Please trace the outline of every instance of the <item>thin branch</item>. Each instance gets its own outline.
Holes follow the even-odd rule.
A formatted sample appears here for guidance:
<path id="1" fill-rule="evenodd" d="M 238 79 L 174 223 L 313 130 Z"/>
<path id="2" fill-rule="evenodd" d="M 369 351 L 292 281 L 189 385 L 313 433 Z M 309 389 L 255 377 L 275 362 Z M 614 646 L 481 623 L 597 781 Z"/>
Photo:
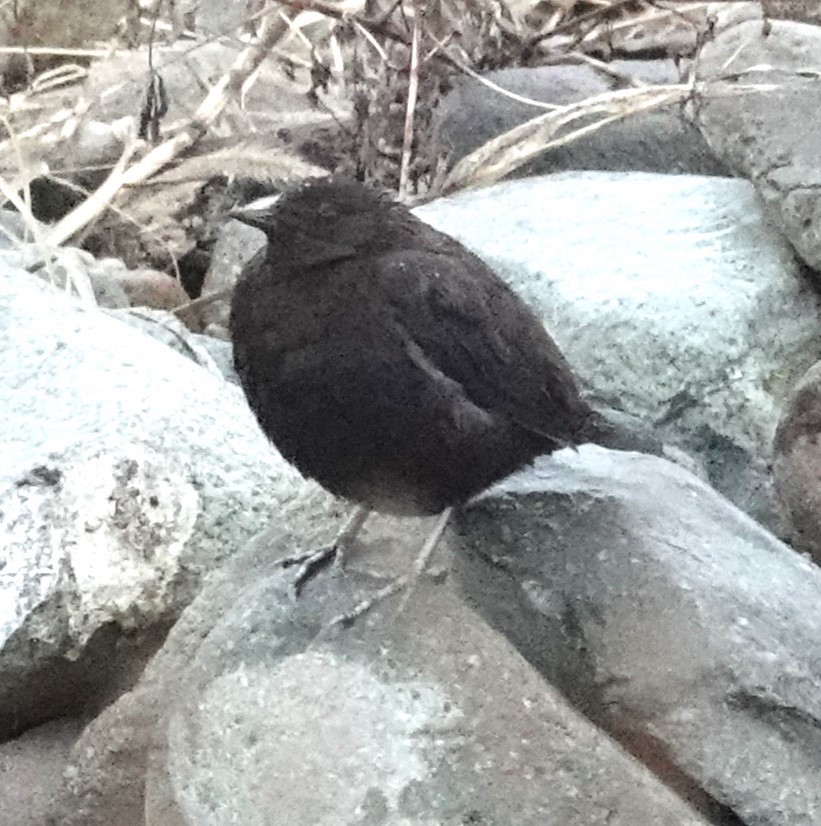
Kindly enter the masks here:
<path id="1" fill-rule="evenodd" d="M 191 300 L 183 304 L 171 309 L 171 313 L 182 319 L 189 311 L 206 306 L 216 301 L 225 299 L 229 297 L 233 291 L 233 287 L 227 287 Z"/>
<path id="2" fill-rule="evenodd" d="M 419 72 L 419 64 L 420 12 L 419 7 L 415 6 L 412 37 L 407 102 L 404 125 L 403 143 L 401 159 L 398 192 L 400 200 L 406 198 L 409 182 L 409 172 L 414 134 L 414 117 L 418 92 Z"/>
<path id="3" fill-rule="evenodd" d="M 633 0 L 614 0 L 611 4 L 606 6 L 602 6 L 580 15 L 574 17 L 552 28 L 540 33 L 526 41 L 526 46 L 532 48 L 548 38 L 560 33 L 570 32 L 577 28 L 579 25 L 598 18 L 603 17 L 617 9 L 635 1 Z"/>

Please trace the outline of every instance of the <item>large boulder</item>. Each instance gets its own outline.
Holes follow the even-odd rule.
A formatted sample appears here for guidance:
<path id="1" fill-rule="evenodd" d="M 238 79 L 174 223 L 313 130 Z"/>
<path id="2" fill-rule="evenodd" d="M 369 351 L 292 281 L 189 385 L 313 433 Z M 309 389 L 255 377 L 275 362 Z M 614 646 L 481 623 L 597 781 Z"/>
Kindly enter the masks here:
<path id="1" fill-rule="evenodd" d="M 693 475 L 662 459 L 587 446 L 543 459 L 487 492 L 459 515 L 430 571 L 403 602 L 383 601 L 348 627 L 334 623 L 409 566 L 427 527 L 409 520 L 373 519 L 344 572 L 322 571 L 294 602 L 290 592 L 294 571 L 272 563 L 272 552 L 284 557 L 315 529 L 309 513 L 287 527 L 278 524 L 216 573 L 184 614 L 136 687 L 94 720 L 73 749 L 58 820 L 64 826 L 212 823 L 459 823 L 654 824 L 702 822 L 650 776 L 655 774 L 714 822 L 810 826 L 821 816 L 818 679 L 821 656 L 821 571 L 777 540 Z M 596 725 L 618 740 L 650 770 L 643 771 L 595 730 Z"/>
<path id="2" fill-rule="evenodd" d="M 696 78 L 701 82 L 723 81 L 738 88 L 735 93 L 711 93 L 709 84 L 698 100 L 696 115 L 701 131 L 717 156 L 731 169 L 754 184 L 774 224 L 787 236 L 803 259 L 815 269 L 821 269 L 821 247 L 818 230 L 821 214 L 821 171 L 819 167 L 816 123 L 821 97 L 817 74 L 812 68 L 821 49 L 821 27 L 785 20 L 770 20 L 765 26 L 759 4 L 748 4 L 755 7 L 753 20 L 749 9 L 742 15 L 716 5 L 718 22 L 714 36 L 706 40 L 698 55 Z"/>
<path id="3" fill-rule="evenodd" d="M 437 109 L 437 129 L 444 150 L 448 151 L 453 163 L 484 144 L 530 119 L 545 113 L 545 109 L 526 101 L 535 101 L 555 106 L 565 106 L 627 86 L 631 80 L 651 85 L 680 83 L 679 73 L 673 59 L 648 61 L 616 60 L 606 66 L 606 70 L 582 63 L 503 69 L 487 73 L 482 78 L 460 77 Z M 678 106 L 672 106 L 633 115 L 602 127 L 565 145 L 553 148 L 517 171 L 517 176 L 572 170 L 639 171 L 684 174 L 727 175 L 727 167 L 717 159 L 696 127 L 687 120 Z M 574 128 L 587 125 L 587 121 L 574 122 Z"/>
<path id="4" fill-rule="evenodd" d="M 320 573 L 295 604 L 288 595 L 293 574 L 270 563 L 271 546 L 286 554 L 308 528 L 308 520 L 293 533 L 276 526 L 264 540 L 227 563 L 184 614 L 135 690 L 110 707 L 88 728 L 73 750 L 66 795 L 57 817 L 62 826 L 209 824 L 356 824 L 479 823 L 572 826 L 703 826 L 706 822 L 573 709 L 509 645 L 458 599 L 447 581 L 422 580 L 399 615 L 395 602 L 384 602 L 348 629 L 328 625 L 383 584 L 356 570 Z M 375 519 L 350 565 L 392 575 L 403 571 L 422 537 L 411 521 Z"/>
<path id="5" fill-rule="evenodd" d="M 698 788 L 741 822 L 772 826 L 814 826 L 821 821 L 821 729 L 821 569 L 773 537 L 704 483 L 678 466 L 654 457 L 584 446 L 577 451 L 564 451 L 497 485 L 466 508 L 459 525 L 461 539 L 472 552 L 455 555 L 456 574 L 471 604 L 578 707 L 648 763 L 689 789 Z"/>

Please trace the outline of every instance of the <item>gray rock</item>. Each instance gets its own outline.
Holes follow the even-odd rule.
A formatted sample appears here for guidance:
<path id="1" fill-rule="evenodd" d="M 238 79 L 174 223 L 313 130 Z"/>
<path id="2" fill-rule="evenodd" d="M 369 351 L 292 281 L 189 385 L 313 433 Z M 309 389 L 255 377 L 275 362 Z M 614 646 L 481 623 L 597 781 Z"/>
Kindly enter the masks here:
<path id="1" fill-rule="evenodd" d="M 212 36 L 226 36 L 235 35 L 242 29 L 252 23 L 253 17 L 252 4 L 245 0 L 200 0 L 195 4 L 190 0 L 186 0 L 186 5 L 197 5 L 194 13 L 196 30 Z"/>
<path id="2" fill-rule="evenodd" d="M 227 42 L 215 41 L 201 44 L 192 49 L 189 43 L 182 42 L 153 49 L 153 67 L 162 77 L 168 100 L 169 110 L 166 116 L 168 121 L 192 117 L 201 102 L 208 85 L 229 69 L 240 48 Z M 145 50 L 118 51 L 109 58 L 94 63 L 85 82 L 84 95 L 94 103 L 84 124 L 111 123 L 139 113 L 150 77 L 150 70 Z"/>
<path id="3" fill-rule="evenodd" d="M 58 821 L 64 826 L 142 823 L 143 811 L 149 824 L 259 822 L 260 812 L 288 812 L 288 823 L 460 823 L 469 812 L 491 824 L 645 824 L 700 821 L 604 742 L 512 653 L 450 590 L 455 581 L 470 604 L 576 706 L 719 823 L 746 822 L 772 826 L 816 826 L 820 810 L 818 721 L 821 717 L 821 573 L 692 476 L 663 460 L 591 447 L 563 452 L 496 487 L 466 509 L 451 537 L 455 578 L 420 581 L 401 615 L 387 602 L 345 631 L 327 632 L 322 626 L 379 588 L 372 575 L 402 572 L 417 543 L 409 521 L 382 520 L 372 527 L 346 574 L 322 572 L 295 604 L 288 596 L 289 575 L 271 565 L 271 554 L 322 541 L 323 531 L 306 512 L 288 528 L 275 525 L 268 535 L 225 564 L 184 614 L 135 689 L 100 715 L 74 747 Z"/>
<path id="4" fill-rule="evenodd" d="M 60 810 L 60 826 L 85 826 L 146 823 L 251 824 L 448 824 L 469 823 L 572 826 L 705 824 L 703 820 L 573 710 L 501 639 L 460 602 L 446 583 L 421 581 L 401 615 L 389 602 L 344 633 L 324 634 L 322 625 L 379 586 L 349 572 L 343 575 L 321 574 L 298 603 L 291 602 L 286 589 L 290 576 L 271 567 L 266 545 L 290 549 L 311 526 L 307 521 L 294 535 L 279 529 L 226 565 L 188 609 L 135 690 L 101 715 L 77 743 L 69 772 L 71 793 Z M 405 523 L 394 520 L 388 538 L 377 529 L 366 543 L 387 572 L 405 568 L 410 550 Z M 115 759 L 109 743 L 121 744 L 123 731 L 132 733 L 127 760 Z"/>
<path id="5" fill-rule="evenodd" d="M 732 16 L 702 48 L 698 62 L 698 80 L 707 82 L 726 79 L 739 85 L 765 84 L 768 88 L 731 94 L 711 94 L 708 86 L 697 109 L 698 122 L 705 137 L 719 158 L 740 175 L 752 181 L 765 204 L 770 218 L 790 240 L 801 257 L 814 268 L 821 269 L 821 247 L 818 230 L 821 219 L 821 168 L 818 163 L 817 127 L 816 122 L 821 96 L 817 75 L 811 68 L 821 50 L 821 27 L 777 20 L 771 21 L 769 33 L 765 33 L 759 7 L 755 21 Z"/>
<path id="6" fill-rule="evenodd" d="M 81 169 L 113 163 L 119 158 L 142 109 L 151 77 L 148 50 L 143 48 L 119 52 L 104 60 L 95 61 L 90 68 L 82 93 L 89 104 L 73 127 L 73 131 L 52 150 L 45 160 L 53 169 Z M 285 78 L 275 60 L 261 63 L 254 83 L 243 96 L 242 105 L 229 103 L 219 120 L 220 130 L 247 139 L 260 134 L 270 135 L 269 153 L 274 154 L 288 143 L 275 138 L 280 130 L 289 129 L 295 141 L 309 138 L 316 126 L 329 120 L 327 113 L 312 111 L 305 96 L 306 84 Z M 191 119 L 215 82 L 232 67 L 243 46 L 234 39 L 205 41 L 193 48 L 188 41 L 180 41 L 171 45 L 153 44 L 151 64 L 165 86 L 168 109 L 161 122 L 162 131 L 169 131 Z M 244 174 L 265 174 L 263 152 L 250 153 L 236 150 L 230 170 L 225 156 L 208 166 L 209 175 L 236 171 L 239 164 L 245 162 Z M 79 177 L 83 182 L 96 183 L 104 171 Z M 152 191 L 150 201 L 162 201 L 163 191 Z M 173 176 L 165 184 L 173 183 Z"/>
<path id="7" fill-rule="evenodd" d="M 657 458 L 584 446 L 576 452 L 563 451 L 498 485 L 467 508 L 459 523 L 460 536 L 474 554 L 456 554 L 457 574 L 471 603 L 580 708 L 620 739 L 640 746 L 632 751 L 651 762 L 658 753 L 744 822 L 768 826 L 817 826 L 821 821 L 821 628 L 821 570 L 784 545 L 688 472 Z"/>
<path id="8" fill-rule="evenodd" d="M 673 107 L 635 115 L 602 128 L 565 146 L 554 148 L 518 171 L 517 175 L 535 175 L 566 170 L 644 171 L 682 174 L 727 175 L 727 167 L 718 161 L 696 128 L 684 119 L 679 107 Z M 463 77 L 444 99 L 437 113 L 439 133 L 445 147 L 456 161 L 503 133 L 543 113 L 543 109 L 512 99 L 472 78 Z M 521 96 L 551 104 L 566 105 L 619 88 L 618 81 L 588 65 L 565 64 L 530 68 L 506 69 L 488 73 L 486 78 L 502 88 Z M 617 61 L 610 64 L 615 71 L 652 84 L 680 83 L 674 61 Z"/>
<path id="9" fill-rule="evenodd" d="M 797 20 L 809 23 L 821 24 L 821 11 L 816 0 L 762 0 L 762 4 L 765 14 L 772 18 Z"/>
<path id="10" fill-rule="evenodd" d="M 90 68 L 82 93 L 88 104 L 66 139 L 53 148 L 46 158 L 49 168 L 91 170 L 78 176 L 78 181 L 95 186 L 106 172 L 93 167 L 116 163 L 135 128 L 151 79 L 151 71 L 146 50 L 139 49 L 118 52 L 107 59 L 94 62 Z M 166 92 L 168 111 L 162 121 L 164 126 L 193 116 L 209 85 L 228 68 L 236 55 L 236 49 L 221 43 L 201 44 L 193 50 L 187 42 L 168 46 L 157 46 L 152 49 L 152 64 L 162 79 Z"/>
<path id="11" fill-rule="evenodd" d="M 739 180 L 630 173 L 565 173 L 543 178 L 510 182 L 431 203 L 417 210 L 418 216 L 467 243 L 518 290 L 540 315 L 579 376 L 595 396 L 659 427 L 672 443 L 701 457 L 715 486 L 746 511 L 772 524 L 776 521 L 766 466 L 775 428 L 789 388 L 812 362 L 821 345 L 821 307 L 786 241 L 767 223 L 750 184 Z"/>
<path id="12" fill-rule="evenodd" d="M 110 41 L 121 29 L 124 18 L 130 13 L 128 0 L 112 0 L 106 3 L 100 3 L 93 0 L 79 0 L 72 6 L 70 14 L 66 14 L 66 6 L 59 0 L 22 0 L 12 9 L 3 11 L 3 45 L 25 46 L 31 44 L 34 38 L 36 42 L 52 44 L 52 48 L 88 48 L 90 43 Z M 27 55 L 28 59 L 37 68 L 50 65 L 38 55 Z"/>
<path id="13" fill-rule="evenodd" d="M 259 430 L 239 390 L 135 330 L 46 286 L 27 274 L 3 269 L 0 274 L 0 333 L 7 371 L 1 391 L 3 462 L 0 472 L 0 532 L 5 538 L 0 585 L 0 738 L 42 721 L 67 714 L 133 680 L 169 623 L 193 597 L 205 575 L 273 519 L 286 520 L 306 490 L 315 490 L 278 456 Z"/>
<path id="14" fill-rule="evenodd" d="M 817 564 L 821 565 L 821 446 L 819 438 L 821 434 L 821 362 L 817 362 L 799 381 L 785 407 L 774 441 L 773 474 L 775 488 L 781 505 L 786 526 L 785 532 L 793 546 L 810 554 Z"/>
<path id="15" fill-rule="evenodd" d="M 127 268 L 122 260 L 111 258 L 95 259 L 93 271 L 105 276 L 118 285 L 127 297 L 127 306 L 140 307 L 161 310 L 171 310 L 188 302 L 189 298 L 179 281 L 174 277 L 152 268 Z"/>
<path id="16" fill-rule="evenodd" d="M 172 313 L 144 308 L 137 309 L 113 310 L 109 314 L 124 323 L 141 330 L 216 376 L 220 376 L 235 385 L 239 385 L 239 380 L 233 366 L 232 346 L 229 342 L 192 332 Z"/>
<path id="17" fill-rule="evenodd" d="M 191 334 L 194 340 L 210 357 L 212 364 L 216 366 L 223 378 L 234 385 L 240 385 L 239 378 L 236 373 L 233 361 L 233 349 L 230 341 L 215 338 L 210 335 L 198 334 Z"/>
<path id="18" fill-rule="evenodd" d="M 262 231 L 235 220 L 230 220 L 219 229 L 210 264 L 203 283 L 202 294 L 207 295 L 232 288 L 243 267 L 265 243 L 265 237 Z M 197 314 L 198 324 L 203 330 L 212 325 L 217 325 L 227 330 L 231 302 L 227 298 L 205 305 Z"/>

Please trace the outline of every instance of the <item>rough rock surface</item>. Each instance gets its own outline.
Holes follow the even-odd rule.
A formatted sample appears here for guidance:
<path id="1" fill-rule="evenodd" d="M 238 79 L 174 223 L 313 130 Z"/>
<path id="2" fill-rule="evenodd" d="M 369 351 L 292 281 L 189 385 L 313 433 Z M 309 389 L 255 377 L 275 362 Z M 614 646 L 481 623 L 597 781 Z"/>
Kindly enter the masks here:
<path id="1" fill-rule="evenodd" d="M 264 233 L 260 230 L 246 225 L 236 220 L 230 220 L 218 233 L 210 264 L 203 283 L 202 294 L 207 295 L 232 287 L 244 266 L 265 243 Z M 210 331 L 222 329 L 227 331 L 230 308 L 230 300 L 226 298 L 206 305 L 197 312 L 198 328 Z"/>
<path id="2" fill-rule="evenodd" d="M 774 443 L 773 474 L 776 491 L 783 509 L 787 535 L 794 547 L 807 552 L 821 565 L 821 362 L 818 362 L 805 374 L 794 389 L 778 427 Z"/>
<path id="3" fill-rule="evenodd" d="M 141 51 L 120 51 L 109 58 L 93 63 L 85 83 L 84 95 L 90 103 L 88 111 L 78 124 L 69 144 L 61 144 L 53 163 L 57 169 L 70 163 L 78 168 L 116 161 L 129 130 L 116 127 L 124 119 L 136 119 L 143 104 L 150 73 L 145 53 Z M 200 43 L 194 50 L 187 41 L 167 46 L 155 45 L 153 52 L 153 67 L 163 78 L 169 109 L 161 122 L 166 129 L 192 117 L 201 103 L 210 85 L 231 67 L 241 46 L 224 41 Z M 264 129 L 274 120 L 279 120 L 279 126 L 290 125 L 295 117 L 287 113 L 304 113 L 305 105 L 300 89 L 284 80 L 273 63 L 264 63 L 260 70 L 260 77 L 243 102 L 247 128 Z"/>
<path id="4" fill-rule="evenodd" d="M 229 563 L 190 606 L 135 690 L 101 715 L 77 743 L 70 773 L 71 781 L 59 822 L 64 826 L 117 823 L 122 826 L 150 825 L 248 823 L 329 824 L 509 824 L 558 826 L 704 824 L 703 820 L 563 702 L 510 647 L 457 599 L 446 581 L 421 581 L 401 615 L 390 601 L 348 630 L 323 632 L 323 624 L 381 585 L 352 572 L 321 574 L 295 605 L 285 590 L 291 576 L 271 566 L 269 548 L 291 548 L 302 530 L 294 537 L 277 530 Z M 409 558 L 408 525 L 382 521 L 365 541 L 364 557 L 386 573 L 404 569 Z M 129 760 L 113 763 L 108 743 L 121 743 L 129 732 Z"/>
<path id="5" fill-rule="evenodd" d="M 311 107 L 306 98 L 307 82 L 287 78 L 276 59 L 260 64 L 253 85 L 243 92 L 241 103 L 230 99 L 216 126 L 216 141 L 209 146 L 208 140 L 190 157 L 182 159 L 177 169 L 201 182 L 216 174 L 264 177 L 282 176 L 283 180 L 298 180 L 302 176 L 322 172 L 290 153 L 283 161 L 282 150 L 314 135 L 317 126 L 333 123 L 327 109 Z M 67 134 L 68 140 L 61 141 L 45 159 L 53 170 L 104 168 L 79 179 L 85 183 L 96 184 L 105 172 L 104 164 L 113 164 L 120 156 L 143 107 L 150 74 L 147 56 L 143 50 L 124 50 L 92 64 L 82 91 L 86 104 Z M 185 40 L 169 45 L 153 44 L 152 55 L 154 71 L 163 79 L 168 108 L 159 125 L 164 135 L 191 119 L 218 78 L 229 71 L 243 48 L 240 42 L 223 38 L 200 43 L 194 48 Z M 151 218 L 150 203 L 166 205 L 167 196 L 183 191 L 190 196 L 193 187 L 182 190 L 175 187 L 182 181 L 170 170 L 152 185 L 143 216 Z M 227 142 L 220 139 L 227 134 L 233 136 Z M 188 201 L 177 203 L 174 213 Z"/>
<path id="6" fill-rule="evenodd" d="M 420 217 L 463 241 L 500 273 L 537 310 L 582 381 L 598 397 L 664 429 L 665 437 L 704 459 L 712 483 L 738 505 L 771 525 L 776 523 L 767 467 L 774 431 L 788 391 L 821 351 L 821 309 L 812 284 L 806 279 L 788 244 L 767 222 L 749 182 L 718 178 L 589 172 L 569 173 L 511 182 L 433 202 L 416 211 Z"/>
<path id="7" fill-rule="evenodd" d="M 322 630 L 329 620 L 354 606 L 407 564 L 419 540 L 410 536 L 413 522 L 376 520 L 346 573 L 322 572 L 294 604 L 287 593 L 290 575 L 272 565 L 272 555 L 321 540 L 316 521 L 306 516 L 288 529 L 278 526 L 216 573 L 178 623 L 135 689 L 97 717 L 74 748 L 58 821 L 63 826 L 86 826 L 149 824 L 256 822 L 260 811 L 289 812 L 292 823 L 463 823 L 469 813 L 487 823 L 666 823 L 694 817 L 603 744 L 546 686 L 551 683 L 593 722 L 603 727 L 715 823 L 814 826 L 821 814 L 818 680 L 821 669 L 821 571 L 778 541 L 692 475 L 663 460 L 588 446 L 554 455 L 499 485 L 466 509 L 448 538 L 454 575 L 421 581 L 398 617 L 395 602 L 387 602 L 348 629 Z M 539 682 L 502 639 L 506 636 L 548 682 Z M 453 583 L 479 616 L 455 599 Z"/>
<path id="8" fill-rule="evenodd" d="M 217 36 L 221 37 L 234 36 L 241 30 L 249 26 L 249 5 L 247 0 L 201 0 L 193 5 L 191 11 L 195 20 L 196 29 L 206 33 L 210 36 Z"/>
<path id="9" fill-rule="evenodd" d="M 279 457 L 260 432 L 239 390 L 137 331 L 44 285 L 25 272 L 0 271 L 0 334 L 7 370 L 0 395 L 4 452 L 0 481 L 0 532 L 6 539 L 0 583 L 0 738 L 45 720 L 82 709 L 110 689 L 135 677 L 144 656 L 156 647 L 167 624 L 194 596 L 203 576 L 275 518 L 284 519 L 298 492 L 313 488 Z"/>
<path id="10" fill-rule="evenodd" d="M 764 11 L 769 17 L 779 19 L 790 19 L 810 23 L 821 24 L 821 8 L 816 0 L 761 0 Z"/>
<path id="11" fill-rule="evenodd" d="M 163 311 L 144 308 L 111 310 L 109 314 L 126 324 L 144 332 L 216 376 L 220 376 L 233 384 L 239 385 L 239 379 L 234 368 L 231 342 L 205 335 L 191 332 L 175 315 Z"/>
<path id="12" fill-rule="evenodd" d="M 45 826 L 54 812 L 55 802 L 63 786 L 63 772 L 72 748 L 84 726 L 84 720 L 60 720 L 53 721 L 28 732 L 15 740 L 0 744 L 0 809 L 4 826 Z"/>
<path id="13" fill-rule="evenodd" d="M 658 458 L 583 446 L 578 452 L 563 451 L 494 487 L 466 509 L 460 520 L 460 536 L 474 554 L 455 554 L 458 576 L 472 604 L 578 706 L 641 755 L 657 752 L 743 822 L 771 826 L 817 826 L 821 821 L 821 590 L 821 569 L 774 538 L 705 484 L 678 467 Z M 484 569 L 476 569 L 476 558 L 485 559 Z"/>
<path id="14" fill-rule="evenodd" d="M 821 172 L 818 162 L 816 114 L 821 106 L 821 96 L 815 64 L 821 49 L 821 27 L 796 22 L 773 20 L 765 29 L 759 7 L 755 19 L 745 19 L 751 15 L 720 14 L 715 36 L 704 44 L 697 63 L 699 80 L 708 81 L 724 78 L 740 86 L 761 86 L 734 94 L 703 95 L 697 109 L 697 119 L 703 134 L 718 157 L 739 175 L 752 181 L 765 204 L 772 220 L 790 240 L 803 259 L 815 269 L 821 269 L 821 246 L 817 229 L 821 220 Z"/>

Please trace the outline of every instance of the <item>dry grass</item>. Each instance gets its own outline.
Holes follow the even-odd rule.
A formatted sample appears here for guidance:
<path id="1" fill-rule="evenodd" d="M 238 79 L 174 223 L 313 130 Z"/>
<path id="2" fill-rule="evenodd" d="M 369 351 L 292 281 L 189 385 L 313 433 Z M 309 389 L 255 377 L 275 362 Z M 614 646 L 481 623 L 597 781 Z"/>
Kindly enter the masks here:
<path id="1" fill-rule="evenodd" d="M 560 108 L 534 102 L 534 119 L 499 137 L 452 167 L 435 138 L 434 114 L 440 100 L 461 73 L 495 87 L 479 73 L 504 66 L 538 64 L 575 55 L 591 61 L 605 57 L 620 41 L 629 42 L 636 30 L 663 32 L 675 26 L 691 49 L 704 25 L 706 3 L 662 0 L 431 0 L 345 0 L 283 0 L 266 5 L 247 25 L 255 31 L 230 68 L 204 94 L 193 115 L 175 124 L 156 144 L 136 137 L 139 113 L 97 126 L 121 149 L 103 178 L 51 227 L 43 230 L 31 216 L 30 181 L 51 172 L 44 159 L 55 156 L 86 126 L 93 103 L 83 90 L 88 60 L 103 59 L 112 48 L 54 49 L 49 53 L 63 62 L 37 75 L 28 86 L 0 101 L 6 136 L 0 143 L 0 193 L 25 217 L 47 260 L 49 249 L 83 237 L 105 217 L 116 225 L 129 224 L 129 231 L 155 235 L 154 247 L 172 260 L 185 239 L 174 240 L 175 213 L 216 170 L 232 169 L 225 144 L 239 146 L 233 168 L 264 163 L 268 150 L 248 150 L 246 135 L 233 132 L 225 111 L 240 112 L 264 61 L 274 58 L 282 75 L 302 80 L 313 109 L 342 124 L 325 148 L 337 170 L 396 190 L 406 201 L 496 181 L 550 148 L 570 142 L 617 119 L 655 108 L 679 104 L 691 96 L 724 92 L 687 85 L 625 89 Z M 284 154 L 278 167 L 293 169 L 298 177 L 318 172 L 300 156 Z M 178 30 L 178 22 L 144 19 L 143 33 Z M 209 151 L 207 139 L 220 137 L 219 149 Z M 166 203 L 158 194 L 164 186 L 174 194 Z M 60 173 L 76 188 L 70 169 Z"/>

